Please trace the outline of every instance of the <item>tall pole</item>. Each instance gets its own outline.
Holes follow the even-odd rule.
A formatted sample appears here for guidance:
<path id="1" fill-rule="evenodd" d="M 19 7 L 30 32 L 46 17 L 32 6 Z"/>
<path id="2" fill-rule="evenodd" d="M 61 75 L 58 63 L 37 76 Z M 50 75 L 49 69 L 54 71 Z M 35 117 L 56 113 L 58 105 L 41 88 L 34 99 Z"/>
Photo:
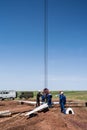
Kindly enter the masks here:
<path id="1" fill-rule="evenodd" d="M 48 86 L 48 0 L 44 0 L 44 87 L 47 88 Z"/>

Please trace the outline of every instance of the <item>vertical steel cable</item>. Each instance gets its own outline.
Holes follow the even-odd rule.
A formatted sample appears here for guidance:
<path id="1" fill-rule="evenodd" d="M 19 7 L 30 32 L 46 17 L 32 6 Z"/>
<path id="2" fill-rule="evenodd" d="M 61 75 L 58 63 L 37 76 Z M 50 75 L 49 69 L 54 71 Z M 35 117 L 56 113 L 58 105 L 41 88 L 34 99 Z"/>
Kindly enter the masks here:
<path id="1" fill-rule="evenodd" d="M 44 87 L 47 88 L 48 86 L 48 0 L 44 0 Z"/>

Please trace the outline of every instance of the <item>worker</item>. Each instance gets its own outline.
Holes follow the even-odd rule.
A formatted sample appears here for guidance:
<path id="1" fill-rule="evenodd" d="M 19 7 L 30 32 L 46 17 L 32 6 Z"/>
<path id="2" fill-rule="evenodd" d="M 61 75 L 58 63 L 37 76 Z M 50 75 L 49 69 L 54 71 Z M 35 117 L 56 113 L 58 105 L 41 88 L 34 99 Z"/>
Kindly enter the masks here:
<path id="1" fill-rule="evenodd" d="M 66 97 L 63 92 L 62 90 L 59 95 L 59 100 L 61 111 L 62 113 L 66 114 L 65 103 L 66 105 Z"/>
<path id="2" fill-rule="evenodd" d="M 50 109 L 52 106 L 52 95 L 53 94 L 49 93 L 47 95 L 47 103 Z"/>
<path id="3" fill-rule="evenodd" d="M 46 88 L 44 89 L 46 102 L 51 109 L 52 106 L 52 94 L 50 93 L 48 88 Z"/>
<path id="4" fill-rule="evenodd" d="M 48 96 L 49 90 L 48 88 L 44 88 L 43 93 L 44 91 L 45 99 L 46 104 L 48 101 L 47 94 Z"/>
<path id="5" fill-rule="evenodd" d="M 43 90 L 41 97 L 42 104 L 44 104 L 45 103 L 46 95 Z"/>
<path id="6" fill-rule="evenodd" d="M 36 107 L 39 106 L 40 106 L 40 99 L 42 95 L 40 90 L 39 90 L 36 96 Z"/>

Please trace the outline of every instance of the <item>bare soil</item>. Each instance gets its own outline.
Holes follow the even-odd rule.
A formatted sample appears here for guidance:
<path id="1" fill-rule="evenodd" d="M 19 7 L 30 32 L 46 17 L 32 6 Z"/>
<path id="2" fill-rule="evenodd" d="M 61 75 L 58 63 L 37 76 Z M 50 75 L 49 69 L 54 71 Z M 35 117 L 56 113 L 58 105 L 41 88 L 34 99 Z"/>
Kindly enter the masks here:
<path id="1" fill-rule="evenodd" d="M 11 101 L 5 100 L 7 101 L 0 101 L 0 111 L 9 110 L 12 112 L 12 116 L 8 117 L 0 117 L 0 130 L 87 130 L 87 107 L 81 106 L 83 107 L 72 107 L 72 108 L 75 113 L 73 116 L 72 114 L 66 115 L 60 112 L 60 107 L 57 105 L 56 105 L 52 108 L 48 109 L 50 110 L 46 112 L 37 112 L 36 116 L 30 117 L 32 118 L 26 117 L 25 118 L 25 113 L 28 111 L 33 110 L 35 106 L 25 105 L 27 104 L 21 104 L 16 101 Z"/>

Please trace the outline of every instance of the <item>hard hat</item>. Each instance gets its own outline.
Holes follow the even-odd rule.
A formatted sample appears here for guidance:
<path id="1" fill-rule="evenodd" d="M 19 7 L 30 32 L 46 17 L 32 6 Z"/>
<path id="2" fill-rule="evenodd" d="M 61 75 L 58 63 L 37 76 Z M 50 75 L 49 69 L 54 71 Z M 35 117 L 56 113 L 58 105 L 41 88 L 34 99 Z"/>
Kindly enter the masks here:
<path id="1" fill-rule="evenodd" d="M 65 92 L 61 91 L 61 95 L 62 94 Z"/>

